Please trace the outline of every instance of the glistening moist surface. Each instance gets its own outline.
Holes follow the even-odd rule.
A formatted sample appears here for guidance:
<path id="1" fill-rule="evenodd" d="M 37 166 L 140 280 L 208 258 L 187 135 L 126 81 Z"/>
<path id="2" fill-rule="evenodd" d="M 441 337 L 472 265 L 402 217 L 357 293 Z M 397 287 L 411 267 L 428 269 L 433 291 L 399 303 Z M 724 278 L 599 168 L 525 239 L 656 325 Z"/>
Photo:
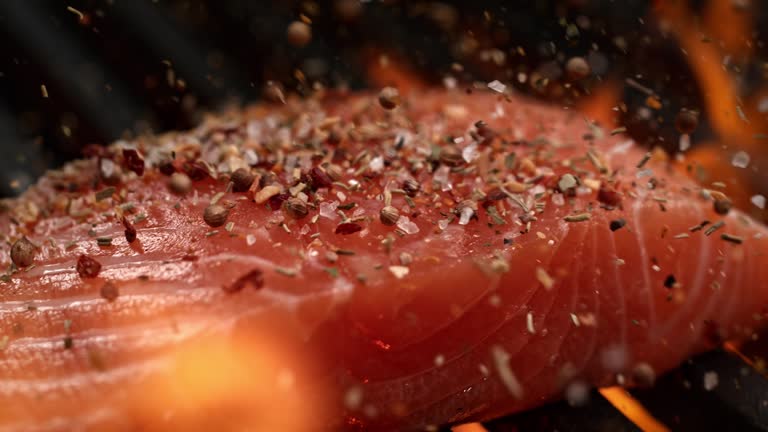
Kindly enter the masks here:
<path id="1" fill-rule="evenodd" d="M 661 373 L 722 337 L 749 338 L 762 322 L 767 291 L 765 229 L 739 212 L 716 214 L 710 194 L 678 174 L 662 156 L 647 155 L 626 139 L 589 124 L 578 114 L 511 96 L 434 92 L 411 94 L 395 111 L 382 110 L 374 94 L 330 94 L 318 99 L 259 106 L 208 120 L 194 131 L 115 143 L 106 151 L 46 176 L 20 199 L 7 202 L 0 224 L 8 245 L 0 254 L 4 266 L 11 268 L 10 246 L 24 235 L 38 247 L 31 267 L 8 273 L 0 285 L 0 328 L 5 335 L 0 362 L 0 416 L 8 427 L 148 429 L 240 424 L 308 431 L 324 425 L 375 428 L 418 428 L 521 410 L 561 396 L 563 387 L 579 379 L 598 385 L 633 382 L 641 370 Z M 102 265 L 95 278 L 76 265 L 83 254 Z M 107 281 L 120 292 L 113 302 L 101 294 Z M 127 242 L 126 227 L 137 230 L 137 241 Z"/>

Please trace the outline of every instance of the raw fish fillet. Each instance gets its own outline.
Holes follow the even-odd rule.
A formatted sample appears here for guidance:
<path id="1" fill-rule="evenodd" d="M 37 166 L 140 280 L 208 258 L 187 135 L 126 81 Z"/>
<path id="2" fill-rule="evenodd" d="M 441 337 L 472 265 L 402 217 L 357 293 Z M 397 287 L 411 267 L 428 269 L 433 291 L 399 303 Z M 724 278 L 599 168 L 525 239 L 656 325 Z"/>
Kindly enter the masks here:
<path id="1" fill-rule="evenodd" d="M 650 153 L 569 111 L 510 95 L 435 91 L 409 94 L 395 110 L 383 110 L 374 94 L 328 94 L 308 100 L 260 105 L 208 119 L 194 131 L 122 141 L 47 175 L 19 199 L 6 201 L 0 220 L 4 242 L 0 260 L 7 271 L 0 284 L 0 430 L 420 430 L 508 414 L 561 398 L 568 385 L 645 384 L 691 355 L 725 340 L 752 338 L 764 322 L 768 295 L 767 230 L 738 210 L 716 213 L 714 203 L 728 190 L 709 191 L 687 179 L 665 155 Z M 12 266 L 11 246 L 24 237 L 36 246 L 32 266 Z M 203 217 L 212 201 L 220 214 Z"/>

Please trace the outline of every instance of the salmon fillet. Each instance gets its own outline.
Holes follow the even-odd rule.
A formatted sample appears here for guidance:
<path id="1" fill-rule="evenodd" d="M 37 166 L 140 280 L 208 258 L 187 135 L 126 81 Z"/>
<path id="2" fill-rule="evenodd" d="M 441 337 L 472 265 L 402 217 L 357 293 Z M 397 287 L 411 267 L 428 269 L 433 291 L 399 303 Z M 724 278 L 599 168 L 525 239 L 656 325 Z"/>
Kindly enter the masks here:
<path id="1" fill-rule="evenodd" d="M 571 382 L 594 385 L 641 384 L 722 340 L 752 338 L 765 318 L 768 276 L 766 228 L 737 211 L 715 206 L 722 197 L 691 182 L 662 155 L 645 153 L 624 136 L 614 136 L 575 113 L 506 94 L 433 91 L 409 94 L 395 110 L 383 110 L 374 94 L 327 94 L 310 99 L 260 105 L 210 118 L 194 131 L 121 141 L 46 175 L 20 198 L 6 201 L 0 222 L 5 243 L 0 259 L 7 270 L 0 283 L 0 430 L 417 430 L 507 414 L 560 398 Z"/>

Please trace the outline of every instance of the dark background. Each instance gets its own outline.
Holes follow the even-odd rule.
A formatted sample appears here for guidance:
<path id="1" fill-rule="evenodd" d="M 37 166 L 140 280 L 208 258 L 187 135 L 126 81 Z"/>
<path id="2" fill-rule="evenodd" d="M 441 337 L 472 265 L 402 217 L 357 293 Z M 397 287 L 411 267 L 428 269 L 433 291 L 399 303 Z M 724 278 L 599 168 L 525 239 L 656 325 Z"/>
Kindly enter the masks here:
<path id="1" fill-rule="evenodd" d="M 642 74 L 644 83 L 666 98 L 662 115 L 673 116 L 681 106 L 699 106 L 699 89 L 675 41 L 660 36 L 655 23 L 647 21 L 652 2 L 635 0 L 501 1 L 448 2 L 379 0 L 363 1 L 359 16 L 347 20 L 340 15 L 335 1 L 137 0 L 90 0 L 82 1 L 8 0 L 0 2 L 0 31 L 3 46 L 0 73 L 0 196 L 16 195 L 45 170 L 78 156 L 83 145 L 102 144 L 137 133 L 193 127 L 202 112 L 219 109 L 226 104 L 259 100 L 265 80 L 277 80 L 293 91 L 307 92 L 312 82 L 361 88 L 372 86 L 366 71 L 372 52 L 387 52 L 408 65 L 429 82 L 439 85 L 448 73 L 462 82 L 500 80 L 509 81 L 519 72 L 538 71 L 557 80 L 564 62 L 569 56 L 586 56 L 594 68 L 593 84 L 608 76 L 631 77 Z M 286 27 L 303 14 L 312 20 L 313 41 L 300 49 L 286 43 Z M 672 127 L 631 123 L 630 132 L 641 142 L 652 144 L 665 135 L 674 143 Z M 566 104 L 574 101 L 570 95 L 548 95 L 521 84 L 520 91 Z M 623 96 L 630 108 L 641 105 L 647 96 L 626 88 Z M 501 66 L 481 58 L 492 48 L 507 54 Z M 743 74 L 759 78 L 759 63 L 749 66 Z M 296 79 L 295 70 L 301 70 L 308 79 L 303 83 Z M 526 57 L 509 55 L 519 47 L 525 49 Z M 464 67 L 461 73 L 450 67 L 455 61 Z M 707 135 L 706 120 L 696 134 Z M 707 2 L 692 1 L 694 11 Z M 755 40 L 761 39 L 760 25 L 756 25 Z M 45 85 L 49 97 L 43 97 L 41 85 Z"/>

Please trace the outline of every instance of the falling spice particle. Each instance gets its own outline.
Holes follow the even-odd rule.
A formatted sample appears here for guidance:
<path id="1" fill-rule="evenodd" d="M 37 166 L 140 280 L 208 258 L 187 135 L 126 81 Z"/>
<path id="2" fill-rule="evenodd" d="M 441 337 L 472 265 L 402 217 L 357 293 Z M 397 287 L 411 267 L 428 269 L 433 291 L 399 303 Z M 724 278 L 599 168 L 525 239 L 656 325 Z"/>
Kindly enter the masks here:
<path id="1" fill-rule="evenodd" d="M 99 191 L 95 193 L 95 198 L 97 202 L 102 201 L 108 198 L 111 198 L 115 192 L 116 191 L 115 187 L 109 187 Z"/>
<path id="2" fill-rule="evenodd" d="M 287 39 L 290 44 L 296 47 L 302 47 L 307 45 L 312 40 L 312 28 L 307 24 L 300 21 L 292 21 L 289 25 L 286 31 Z"/>
<path id="3" fill-rule="evenodd" d="M 549 275 L 545 269 L 541 267 L 536 267 L 536 277 L 540 284 L 547 290 L 551 290 L 554 285 L 554 279 Z"/>
<path id="4" fill-rule="evenodd" d="M 683 134 L 691 134 L 697 128 L 699 119 L 699 112 L 683 108 L 677 115 L 675 119 L 675 125 L 678 131 Z"/>
<path id="5" fill-rule="evenodd" d="M 491 352 L 496 370 L 502 383 L 512 396 L 516 399 L 521 400 L 524 395 L 523 388 L 516 376 L 509 366 L 510 356 L 500 345 L 495 345 L 491 347 Z"/>
<path id="6" fill-rule="evenodd" d="M 710 223 L 709 221 L 705 220 L 703 221 L 697 225 L 693 226 L 694 227 L 689 228 L 689 231 L 694 232 L 698 231 L 702 229 Z"/>
<path id="7" fill-rule="evenodd" d="M 648 151 L 638 163 L 636 166 L 637 169 L 642 169 L 649 160 L 650 160 L 652 156 L 653 155 L 649 152 Z"/>
<path id="8" fill-rule="evenodd" d="M 124 232 L 127 243 L 133 243 L 137 238 L 137 230 L 129 220 L 125 217 L 123 217 L 122 220 L 125 230 Z"/>
<path id="9" fill-rule="evenodd" d="M 41 87 L 41 93 L 43 98 L 48 98 L 49 96 L 47 89 L 47 87 L 43 84 L 39 87 Z"/>
<path id="10" fill-rule="evenodd" d="M 731 161 L 732 165 L 738 168 L 747 168 L 749 165 L 751 159 L 749 154 L 743 151 L 738 151 L 740 152 L 735 153 Z"/>
<path id="11" fill-rule="evenodd" d="M 396 224 L 400 216 L 400 212 L 395 207 L 391 206 L 386 206 L 381 209 L 379 214 L 381 223 L 388 226 L 392 226 Z"/>
<path id="12" fill-rule="evenodd" d="M 124 167 L 140 176 L 144 175 L 145 165 L 144 160 L 142 159 L 137 150 L 133 149 L 124 149 L 123 151 Z"/>
<path id="13" fill-rule="evenodd" d="M 283 202 L 282 206 L 284 210 L 287 215 L 294 219 L 301 219 L 307 216 L 309 212 L 307 205 L 304 201 L 299 198 L 290 198 Z"/>
<path id="14" fill-rule="evenodd" d="M 100 289 L 100 296 L 109 302 L 113 302 L 119 297 L 119 292 L 117 286 L 112 282 L 108 280 Z"/>
<path id="15" fill-rule="evenodd" d="M 96 239 L 98 245 L 103 247 L 107 246 L 111 246 L 112 244 L 113 239 L 110 237 L 99 237 Z"/>
<path id="16" fill-rule="evenodd" d="M 284 276 L 291 277 L 295 277 L 298 273 L 298 271 L 294 269 L 282 267 L 275 267 L 275 272 Z"/>
<path id="17" fill-rule="evenodd" d="M 401 279 L 405 277 L 410 271 L 409 267 L 396 265 L 397 266 L 389 266 L 389 270 L 397 279 Z"/>
<path id="18" fill-rule="evenodd" d="M 378 99 L 379 103 L 383 108 L 387 110 L 391 110 L 395 109 L 399 104 L 400 106 L 401 101 L 398 89 L 393 87 L 385 87 L 379 92 Z"/>
<path id="19" fill-rule="evenodd" d="M 229 214 L 229 210 L 225 207 L 217 204 L 213 204 L 206 207 L 204 211 L 203 218 L 205 223 L 214 228 L 222 226 L 226 223 Z"/>
<path id="20" fill-rule="evenodd" d="M 632 370 L 632 380 L 634 384 L 640 387 L 645 388 L 651 387 L 654 383 L 656 378 L 656 373 L 652 366 L 645 362 L 641 362 L 636 365 Z"/>
<path id="21" fill-rule="evenodd" d="M 705 231 L 705 236 L 709 236 L 721 228 L 725 225 L 725 222 L 721 220 L 717 222 L 712 225 Z"/>
<path id="22" fill-rule="evenodd" d="M 591 216 L 589 213 L 580 213 L 582 214 L 569 215 L 563 218 L 567 222 L 581 222 L 590 220 Z"/>
<path id="23" fill-rule="evenodd" d="M 589 64 L 585 58 L 581 57 L 571 57 L 567 62 L 565 66 L 565 71 L 567 76 L 569 80 L 574 81 L 578 81 L 582 80 L 587 77 L 591 74 L 591 69 Z"/>
<path id="24" fill-rule="evenodd" d="M 735 244 L 741 244 L 743 243 L 743 239 L 741 237 L 725 233 L 721 234 L 721 239 Z"/>
<path id="25" fill-rule="evenodd" d="M 192 187 L 192 181 L 188 175 L 184 173 L 173 173 L 170 178 L 168 183 L 170 190 L 174 193 L 179 195 L 183 195 L 190 191 Z"/>
<path id="26" fill-rule="evenodd" d="M 421 189 L 421 185 L 416 180 L 412 179 L 407 179 L 402 183 L 402 188 L 409 197 L 414 197 L 418 194 Z"/>
<path id="27" fill-rule="evenodd" d="M 251 187 L 255 180 L 255 176 L 248 170 L 244 168 L 240 168 L 234 171 L 230 179 L 233 185 L 233 192 L 246 192 Z"/>
<path id="28" fill-rule="evenodd" d="M 703 379 L 703 386 L 706 391 L 711 391 L 715 389 L 719 384 L 719 378 L 717 372 L 709 371 L 704 374 Z"/>
<path id="29" fill-rule="evenodd" d="M 76 266 L 76 270 L 80 277 L 85 278 L 93 278 L 97 277 L 101 270 L 102 266 L 99 262 L 92 258 L 86 255 L 80 255 L 77 261 Z"/>
<path id="30" fill-rule="evenodd" d="M 347 235 L 362 231 L 363 227 L 359 224 L 352 222 L 345 222 L 347 223 L 342 223 L 337 226 L 335 230 L 335 234 Z"/>
<path id="31" fill-rule="evenodd" d="M 626 220 L 622 218 L 621 218 L 610 221 L 609 226 L 610 230 L 614 232 L 622 228 L 626 225 Z"/>
<path id="32" fill-rule="evenodd" d="M 727 198 L 721 198 L 719 199 L 715 199 L 713 203 L 713 208 L 716 213 L 721 215 L 725 215 L 729 212 L 732 207 L 732 201 Z"/>
<path id="33" fill-rule="evenodd" d="M 536 330 L 534 326 L 534 318 L 532 312 L 528 311 L 526 315 L 526 328 L 529 334 L 536 334 Z"/>
<path id="34" fill-rule="evenodd" d="M 11 260 L 18 268 L 27 267 L 33 264 L 36 253 L 36 246 L 25 237 L 22 237 L 13 244 L 11 248 Z"/>
<path id="35" fill-rule="evenodd" d="M 753 205 L 760 209 L 765 209 L 766 207 L 766 197 L 762 195 L 753 195 L 750 200 Z"/>
<path id="36" fill-rule="evenodd" d="M 665 278 L 664 282 L 664 286 L 670 289 L 674 287 L 676 285 L 677 281 L 674 275 L 670 274 Z"/>

